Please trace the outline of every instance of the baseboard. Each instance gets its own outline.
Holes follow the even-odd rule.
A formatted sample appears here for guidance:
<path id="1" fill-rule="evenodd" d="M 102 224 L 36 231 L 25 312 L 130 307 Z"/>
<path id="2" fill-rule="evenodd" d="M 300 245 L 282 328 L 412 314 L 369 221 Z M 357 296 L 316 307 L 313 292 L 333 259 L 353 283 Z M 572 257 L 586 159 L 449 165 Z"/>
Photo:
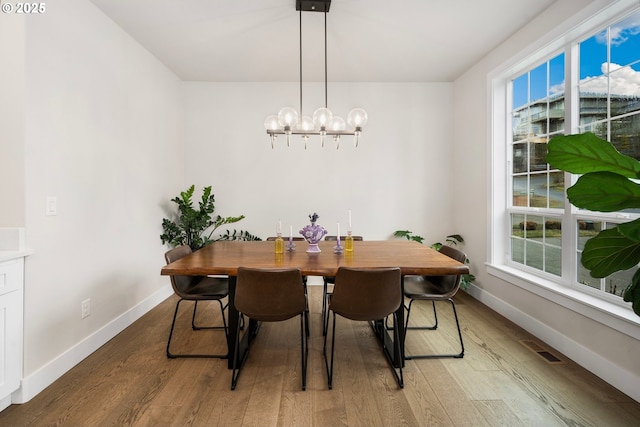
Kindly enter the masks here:
<path id="1" fill-rule="evenodd" d="M 10 395 L 0 400 L 0 412 L 7 408 L 8 407 L 12 404 L 12 396 Z"/>
<path id="2" fill-rule="evenodd" d="M 640 403 L 640 376 L 633 372 L 624 369 L 613 363 L 561 333 L 484 290 L 472 284 L 466 292 L 476 299 L 564 354 L 583 367 Z"/>
<path id="3" fill-rule="evenodd" d="M 141 317 L 174 293 L 171 286 L 167 285 L 101 328 L 48 363 L 44 366 L 22 380 L 21 388 L 12 394 L 11 403 L 26 403 L 58 379 L 68 371 Z"/>

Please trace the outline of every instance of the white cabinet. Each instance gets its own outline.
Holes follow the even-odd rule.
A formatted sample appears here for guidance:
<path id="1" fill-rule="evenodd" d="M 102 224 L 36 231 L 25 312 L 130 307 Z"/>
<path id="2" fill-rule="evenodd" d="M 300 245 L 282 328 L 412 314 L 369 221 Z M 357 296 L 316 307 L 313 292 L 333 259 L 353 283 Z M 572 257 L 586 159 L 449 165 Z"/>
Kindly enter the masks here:
<path id="1" fill-rule="evenodd" d="M 11 404 L 11 394 L 20 388 L 22 376 L 23 344 L 23 317 L 24 259 L 22 255 L 14 258 L 6 257 L 0 257 L 0 411 L 4 409 Z"/>

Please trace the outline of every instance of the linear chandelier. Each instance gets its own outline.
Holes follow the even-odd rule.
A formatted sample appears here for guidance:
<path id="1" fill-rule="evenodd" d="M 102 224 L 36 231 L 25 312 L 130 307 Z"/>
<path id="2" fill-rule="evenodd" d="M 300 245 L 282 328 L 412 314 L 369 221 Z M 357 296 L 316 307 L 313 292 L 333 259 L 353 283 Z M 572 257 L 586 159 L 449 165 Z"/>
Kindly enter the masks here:
<path id="1" fill-rule="evenodd" d="M 327 98 L 327 14 L 331 4 L 331 0 L 296 0 L 296 8 L 300 15 L 299 31 L 300 79 L 300 105 L 299 111 L 292 107 L 283 107 L 277 115 L 269 115 L 264 122 L 267 134 L 271 137 L 271 145 L 273 149 L 278 135 L 286 135 L 287 146 L 290 146 L 291 135 L 301 135 L 305 148 L 310 136 L 320 135 L 321 147 L 324 147 L 325 136 L 332 136 L 336 144 L 336 149 L 339 148 L 340 137 L 344 135 L 353 135 L 355 144 L 357 148 L 362 128 L 367 124 L 368 116 L 365 110 L 361 108 L 354 108 L 348 113 L 346 123 L 343 118 L 334 115 L 328 107 Z M 302 114 L 302 11 L 324 12 L 324 41 L 325 105 L 315 110 L 312 117 Z M 346 130 L 348 123 L 352 130 Z"/>

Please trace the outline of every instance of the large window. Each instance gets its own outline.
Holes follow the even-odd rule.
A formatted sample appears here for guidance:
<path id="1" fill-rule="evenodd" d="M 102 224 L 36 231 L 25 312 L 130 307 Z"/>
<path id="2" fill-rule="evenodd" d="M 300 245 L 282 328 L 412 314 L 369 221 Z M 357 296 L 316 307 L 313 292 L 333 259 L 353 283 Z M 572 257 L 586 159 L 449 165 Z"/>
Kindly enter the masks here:
<path id="1" fill-rule="evenodd" d="M 564 173 L 550 169 L 545 160 L 546 144 L 551 137 L 564 131 L 565 116 L 564 87 L 564 54 L 559 54 L 552 59 L 520 75 L 512 81 L 511 162 L 511 260 L 541 271 L 560 276 L 562 271 L 561 264 L 562 209 L 564 205 Z"/>
<path id="2" fill-rule="evenodd" d="M 639 212 L 602 213 L 578 210 L 565 201 L 566 190 L 576 178 L 554 169 L 544 162 L 547 142 L 557 134 L 592 132 L 609 141 L 622 153 L 640 159 L 640 11 L 636 10 L 567 43 L 547 57 L 512 74 L 505 80 L 506 113 L 511 119 L 503 121 L 506 128 L 506 210 L 509 220 L 509 232 L 493 234 L 500 237 L 508 255 L 506 262 L 513 267 L 549 280 L 622 305 L 621 296 L 635 271 L 620 272 L 603 279 L 593 279 L 581 265 L 580 258 L 585 241 L 602 230 L 639 216 Z"/>

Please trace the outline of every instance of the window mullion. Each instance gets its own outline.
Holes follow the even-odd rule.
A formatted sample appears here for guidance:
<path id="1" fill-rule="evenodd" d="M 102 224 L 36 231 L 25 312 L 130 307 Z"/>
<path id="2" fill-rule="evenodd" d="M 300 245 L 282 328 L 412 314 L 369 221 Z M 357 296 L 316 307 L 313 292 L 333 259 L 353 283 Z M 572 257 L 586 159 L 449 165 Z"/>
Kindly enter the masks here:
<path id="1" fill-rule="evenodd" d="M 571 43 L 565 47 L 565 134 L 571 134 L 579 132 L 579 119 L 580 99 L 579 76 L 579 47 L 577 43 Z M 575 215 L 577 210 L 565 196 L 563 222 L 562 227 L 563 231 L 562 244 L 563 248 L 562 255 L 562 260 L 563 282 L 566 284 L 575 284 L 577 280 L 577 269 L 578 255 L 577 251 L 578 239 L 578 230 L 576 217 Z M 577 177 L 570 173 L 565 172 L 565 195 L 567 189 L 576 182 Z"/>

